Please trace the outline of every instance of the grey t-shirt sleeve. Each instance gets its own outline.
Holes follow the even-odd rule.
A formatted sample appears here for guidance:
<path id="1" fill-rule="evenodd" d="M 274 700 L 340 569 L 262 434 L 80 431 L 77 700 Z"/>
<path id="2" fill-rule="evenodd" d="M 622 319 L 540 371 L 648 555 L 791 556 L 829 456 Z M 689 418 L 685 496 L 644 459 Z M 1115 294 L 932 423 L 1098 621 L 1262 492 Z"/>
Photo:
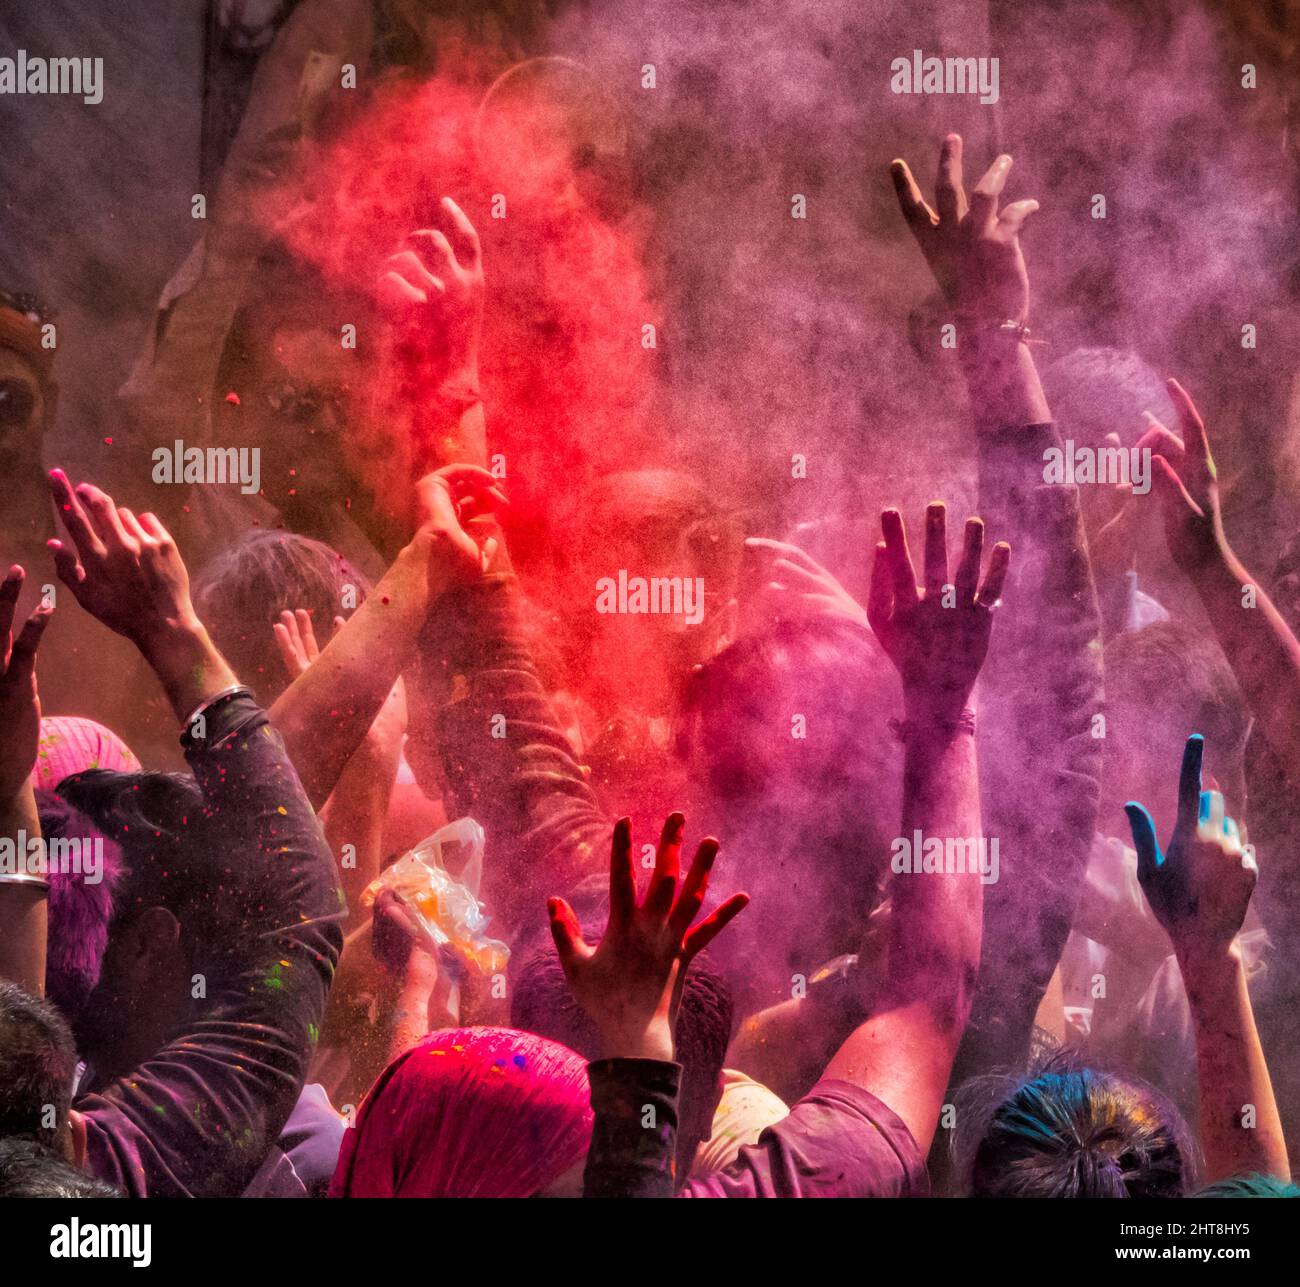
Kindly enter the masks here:
<path id="1" fill-rule="evenodd" d="M 703 1198 L 782 1197 L 878 1197 L 927 1196 L 930 1187 L 923 1157 L 908 1128 L 892 1110 L 870 1093 L 846 1081 L 824 1080 L 793 1106 L 788 1116 L 765 1130 L 756 1144 L 742 1148 L 734 1162 L 706 1178 L 690 1180 L 677 1196 Z"/>

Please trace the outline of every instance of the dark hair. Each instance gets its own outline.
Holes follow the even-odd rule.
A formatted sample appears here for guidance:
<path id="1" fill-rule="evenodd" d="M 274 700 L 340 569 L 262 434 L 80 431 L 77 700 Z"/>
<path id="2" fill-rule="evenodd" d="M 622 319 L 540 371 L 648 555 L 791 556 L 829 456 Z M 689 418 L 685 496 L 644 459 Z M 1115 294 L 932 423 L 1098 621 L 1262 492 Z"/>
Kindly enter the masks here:
<path id="1" fill-rule="evenodd" d="M 72 1034 L 64 1018 L 51 1003 L 37 998 L 12 982 L 0 980 L 0 1138 L 23 1137 L 54 1147 L 66 1122 L 70 1106 L 77 1059 Z M 44 1124 L 49 1107 L 56 1109 L 53 1126 Z"/>
<path id="2" fill-rule="evenodd" d="M 1192 1196 L 1199 1198 L 1221 1199 L 1226 1198 L 1300 1198 L 1300 1187 L 1271 1175 L 1251 1173 L 1226 1178 L 1207 1185 Z"/>
<path id="3" fill-rule="evenodd" d="M 1144 743 L 1150 723 L 1152 694 L 1158 694 L 1160 719 L 1183 736 L 1191 730 L 1203 733 L 1208 744 L 1225 760 L 1242 757 L 1250 727 L 1250 715 L 1230 666 L 1220 646 L 1205 633 L 1180 622 L 1164 621 L 1116 635 L 1105 644 L 1104 656 L 1107 708 L 1120 713 L 1119 736 L 1128 743 Z M 1124 713 L 1143 714 L 1142 729 L 1125 729 Z"/>
<path id="4" fill-rule="evenodd" d="M 291 682 L 271 633 L 282 611 L 302 608 L 311 612 L 319 643 L 325 645 L 335 617 L 348 614 L 344 607 L 344 587 L 353 586 L 360 604 L 369 588 L 368 580 L 341 555 L 322 542 L 291 533 L 264 529 L 249 532 L 206 564 L 194 580 L 194 608 L 238 677 L 257 691 L 263 704 L 268 706 Z"/>
<path id="5" fill-rule="evenodd" d="M 1044 389 L 1062 435 L 1093 447 L 1113 431 L 1125 447 L 1134 444 L 1146 429 L 1142 413 L 1148 410 L 1170 428 L 1175 412 L 1164 383 L 1152 367 L 1133 351 L 1103 347 L 1079 347 L 1055 360 L 1041 373 Z"/>
<path id="6" fill-rule="evenodd" d="M 192 964 L 211 963 L 229 948 L 239 930 L 239 912 L 226 892 L 229 864 L 240 859 L 228 853 L 222 836 L 208 817 L 204 797 L 194 780 L 184 775 L 153 772 L 127 773 L 89 769 L 61 780 L 56 793 L 83 814 L 109 838 L 119 843 L 124 867 L 115 889 L 110 933 L 142 908 L 163 906 L 175 916 L 181 927 L 181 941 Z"/>
<path id="7" fill-rule="evenodd" d="M 0 1198 L 113 1198 L 123 1196 L 116 1188 L 76 1168 L 46 1146 L 29 1139 L 0 1139 Z"/>
<path id="8" fill-rule="evenodd" d="M 729 877 L 755 897 L 720 956 L 729 963 L 743 954 L 752 965 L 761 944 L 763 970 L 745 969 L 743 1009 L 787 998 L 793 973 L 807 974 L 829 958 L 858 949 L 859 931 L 877 902 L 889 843 L 898 828 L 900 753 L 887 721 L 897 708 L 900 690 L 893 668 L 867 629 L 843 619 L 784 620 L 757 634 L 737 640 L 689 676 L 681 705 L 678 750 L 696 765 L 708 821 L 727 841 Z M 803 716 L 805 737 L 794 737 L 793 714 Z"/>
<path id="9" fill-rule="evenodd" d="M 963 1084 L 955 1098 L 957 1128 L 951 1140 L 956 1182 L 974 1197 L 1035 1198 L 1108 1198 L 1181 1197 L 1193 1183 L 1193 1153 L 1189 1134 L 1180 1114 L 1162 1094 L 1137 1079 L 1075 1065 L 1065 1051 L 1023 1077 L 980 1077 Z"/>
<path id="10" fill-rule="evenodd" d="M 677 1061 L 682 1065 L 677 1158 L 679 1179 L 687 1178 L 697 1146 L 709 1138 L 734 1017 L 731 992 L 724 978 L 714 967 L 704 952 L 693 959 L 686 975 L 674 1035 Z M 547 942 L 512 964 L 510 1026 L 557 1041 L 591 1060 L 603 1057 L 599 1034 L 574 997 L 554 947 Z M 599 938 L 599 928 L 584 929 L 589 942 Z"/>
<path id="11" fill-rule="evenodd" d="M 47 996 L 58 1006 L 75 1030 L 83 1010 L 100 978 L 113 910 L 113 891 L 122 876 L 121 849 L 91 824 L 90 820 L 53 792 L 38 788 L 35 792 L 42 834 L 47 842 L 68 839 L 101 846 L 103 859 L 100 880 L 91 884 L 83 874 L 50 870 L 45 988 Z"/>

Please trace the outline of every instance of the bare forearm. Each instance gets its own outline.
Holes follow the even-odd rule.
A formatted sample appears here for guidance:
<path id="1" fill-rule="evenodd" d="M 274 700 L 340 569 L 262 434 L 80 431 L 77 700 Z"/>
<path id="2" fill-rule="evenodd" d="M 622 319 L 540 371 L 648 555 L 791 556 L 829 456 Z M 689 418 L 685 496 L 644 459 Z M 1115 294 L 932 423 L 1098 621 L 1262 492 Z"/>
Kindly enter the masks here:
<path id="1" fill-rule="evenodd" d="M 353 615 L 335 635 L 316 661 L 281 694 L 268 713 L 283 737 L 313 807 L 319 809 L 332 792 L 413 653 L 417 634 L 426 612 L 427 598 L 408 593 L 409 569 L 402 569 L 399 561 L 413 557 L 408 548 Z"/>
<path id="2" fill-rule="evenodd" d="M 893 909 L 886 981 L 878 1004 L 881 1008 L 923 1002 L 933 1005 L 958 1035 L 966 1020 L 979 959 L 983 888 L 978 874 L 949 874 L 946 869 L 931 873 L 922 870 L 923 853 L 913 852 L 913 872 L 894 875 L 891 886 Z M 937 841 L 949 853 L 950 841 L 962 843 L 962 853 L 980 842 L 981 821 L 974 737 L 968 732 L 919 734 L 908 741 L 904 770 L 903 838 L 912 843 L 919 832 L 924 846 Z"/>
<path id="3" fill-rule="evenodd" d="M 322 821 L 326 838 L 340 866 L 341 879 L 349 910 L 347 928 L 354 928 L 365 919 L 361 912 L 361 894 L 369 883 L 378 876 L 382 865 L 384 828 L 396 773 L 394 757 L 372 754 L 363 743 L 362 749 L 348 762 L 322 813 Z"/>
<path id="4" fill-rule="evenodd" d="M 168 625 L 136 641 L 140 651 L 159 679 L 178 720 L 183 722 L 215 694 L 236 684 L 238 680 L 218 651 L 201 623 L 195 619 Z"/>
<path id="5" fill-rule="evenodd" d="M 1180 951 L 1178 957 L 1194 1021 L 1200 1093 L 1200 1127 L 1208 1181 L 1257 1171 L 1289 1180 L 1290 1170 L 1283 1132 L 1262 1047 L 1256 1030 L 1243 964 L 1237 945 L 1208 954 Z"/>
<path id="6" fill-rule="evenodd" d="M 1300 762 L 1300 645 L 1263 588 L 1259 586 L 1225 543 L 1219 556 L 1195 580 L 1196 587 L 1235 676 L 1270 748 L 1287 766 Z"/>

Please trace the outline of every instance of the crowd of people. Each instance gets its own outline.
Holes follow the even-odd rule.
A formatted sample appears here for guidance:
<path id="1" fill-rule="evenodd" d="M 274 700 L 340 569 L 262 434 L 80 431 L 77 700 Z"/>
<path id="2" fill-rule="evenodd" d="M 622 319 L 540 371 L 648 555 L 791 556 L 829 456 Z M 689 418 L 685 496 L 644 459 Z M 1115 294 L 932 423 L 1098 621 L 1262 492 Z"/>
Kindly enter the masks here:
<path id="1" fill-rule="evenodd" d="M 942 142 L 932 206 L 903 160 L 889 170 L 904 218 L 946 301 L 973 422 L 981 517 L 885 510 L 855 565 L 832 572 L 796 534 L 740 531 L 706 485 L 672 470 L 625 470 L 586 496 L 588 544 L 552 552 L 583 584 L 565 613 L 514 560 L 509 479 L 494 467 L 479 378 L 481 320 L 495 306 L 492 264 L 449 197 L 395 252 L 373 286 L 395 335 L 395 372 L 421 372 L 393 393 L 422 400 L 385 492 L 357 508 L 392 556 L 371 568 L 295 520 L 336 452 L 317 419 L 295 438 L 271 434 L 263 493 L 279 495 L 279 518 L 243 526 L 133 508 L 49 459 L 43 479 L 15 466 L 5 486 L 28 489 L 0 589 L 0 1196 L 588 1197 L 1264 1197 L 1291 1194 L 1288 1145 L 1300 1138 L 1300 1065 L 1292 1018 L 1300 978 L 1299 870 L 1287 807 L 1300 760 L 1300 642 L 1224 531 L 1210 433 L 1182 383 L 1146 383 L 1131 420 L 1085 429 L 1084 409 L 1121 405 L 1139 380 L 1117 354 L 1058 378 L 1071 447 L 1151 461 L 1152 495 L 1044 465 L 1065 449 L 1028 328 L 1031 293 L 1020 237 L 1036 201 L 1003 199 L 1011 157 L 998 156 L 976 183 L 963 176 L 962 139 Z M 52 388 L 40 317 L 7 298 L 0 327 L 7 423 L 39 419 Z M 212 387 L 218 406 L 251 403 L 275 368 L 318 361 L 241 329 Z M 1129 541 L 1133 506 L 1158 509 L 1172 569 L 1202 603 L 1209 630 L 1159 583 L 1138 591 Z M 97 723 L 87 688 L 163 692 L 188 769 L 157 746 L 148 699 L 136 728 Z M 301 427 L 320 411 L 281 371 L 268 405 Z M 670 605 L 634 606 L 639 577 Z"/>

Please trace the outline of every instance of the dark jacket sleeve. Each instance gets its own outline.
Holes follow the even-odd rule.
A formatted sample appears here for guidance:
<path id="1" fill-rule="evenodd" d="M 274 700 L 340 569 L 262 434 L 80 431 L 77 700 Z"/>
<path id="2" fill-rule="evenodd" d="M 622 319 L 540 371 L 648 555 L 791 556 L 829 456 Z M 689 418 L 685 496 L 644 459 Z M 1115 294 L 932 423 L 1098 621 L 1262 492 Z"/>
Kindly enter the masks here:
<path id="1" fill-rule="evenodd" d="M 442 711 L 436 732 L 449 797 L 457 814 L 473 816 L 485 828 L 489 853 L 483 874 L 488 908 L 511 928 L 545 921 L 545 899 L 553 893 L 566 893 L 585 877 L 607 869 L 611 827 L 555 715 L 536 668 L 521 620 L 515 577 L 495 573 L 456 595 L 446 606 L 461 628 L 446 648 L 451 672 L 460 678 L 453 699 Z"/>
<path id="2" fill-rule="evenodd" d="M 236 1196 L 244 1190 L 280 1134 L 301 1091 L 342 945 L 343 896 L 332 856 L 279 736 L 250 696 L 238 694 L 207 708 L 205 738 L 182 737 L 182 744 L 204 798 L 207 833 L 230 854 L 225 891 L 240 931 L 214 960 L 183 1030 L 142 1067 L 75 1105 L 87 1118 L 90 1170 L 133 1196 Z"/>
<path id="3" fill-rule="evenodd" d="M 981 679 L 978 731 L 984 830 L 1000 844 L 1000 876 L 985 889 L 984 943 L 997 949 L 984 951 L 971 1020 L 954 1072 L 954 1079 L 1020 1062 L 1027 1052 L 1036 1010 L 1064 948 L 1083 881 L 1096 822 L 1103 740 L 1094 735 L 1094 716 L 1103 712 L 1101 627 L 1076 488 L 1044 484 L 1044 451 L 1060 444 L 1053 424 L 1011 427 L 979 436 L 980 510 L 990 540 L 1008 540 L 1012 548 L 1012 568 Z"/>
<path id="4" fill-rule="evenodd" d="M 608 1059 L 589 1064 L 589 1076 L 594 1117 L 591 1143 L 584 1172 L 584 1198 L 669 1198 L 674 1197 L 677 1112 L 681 1067 L 678 1063 L 646 1059 Z"/>

